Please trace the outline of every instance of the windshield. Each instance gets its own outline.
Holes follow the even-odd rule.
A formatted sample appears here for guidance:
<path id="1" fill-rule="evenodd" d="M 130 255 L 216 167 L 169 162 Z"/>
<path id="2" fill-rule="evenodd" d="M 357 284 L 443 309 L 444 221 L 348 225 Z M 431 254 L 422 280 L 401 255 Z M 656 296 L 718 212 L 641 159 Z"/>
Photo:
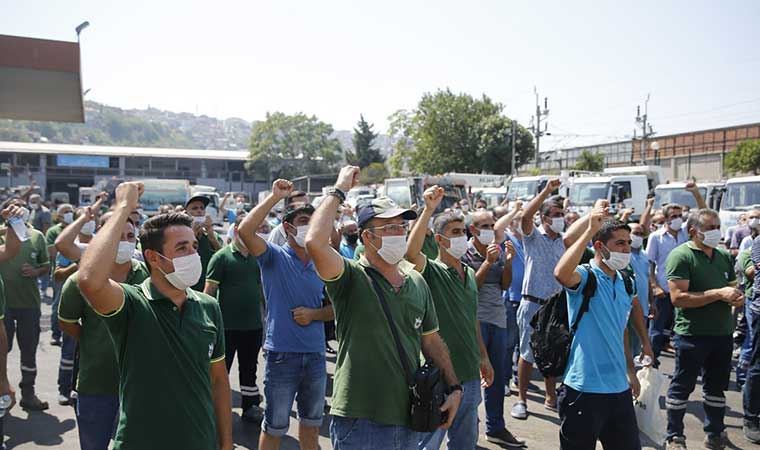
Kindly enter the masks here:
<path id="1" fill-rule="evenodd" d="M 572 204 L 578 206 L 593 205 L 597 199 L 607 199 L 609 191 L 610 183 L 606 182 L 600 183 L 578 183 L 573 185 L 570 190 L 570 200 Z"/>
<path id="2" fill-rule="evenodd" d="M 479 196 L 480 199 L 485 200 L 489 208 L 499 206 L 504 199 L 505 195 L 504 193 L 481 193 Z"/>
<path id="3" fill-rule="evenodd" d="M 157 211 L 159 207 L 164 204 L 180 205 L 184 205 L 188 198 L 188 189 L 184 186 L 176 186 L 166 185 L 162 186 L 146 184 L 144 192 L 140 198 L 140 202 L 145 211 Z"/>
<path id="4" fill-rule="evenodd" d="M 405 181 L 404 183 L 387 183 L 385 195 L 395 201 L 400 207 L 407 208 L 411 207 L 411 197 L 410 190 L 408 185 Z"/>
<path id="5" fill-rule="evenodd" d="M 507 200 L 511 201 L 520 200 L 528 200 L 536 195 L 538 187 L 538 181 L 512 181 L 509 186 L 509 190 L 507 196 Z"/>
<path id="6" fill-rule="evenodd" d="M 658 209 L 667 204 L 677 204 L 687 206 L 691 209 L 696 208 L 697 206 L 694 196 L 683 188 L 667 188 L 663 189 L 655 189 L 655 208 Z M 699 187 L 699 191 L 704 199 L 707 201 L 707 188 L 703 187 Z"/>
<path id="7" fill-rule="evenodd" d="M 726 192 L 723 197 L 721 209 L 728 210 L 748 210 L 754 205 L 760 205 L 760 183 L 756 182 L 747 182 L 743 183 L 733 183 L 726 186 Z"/>

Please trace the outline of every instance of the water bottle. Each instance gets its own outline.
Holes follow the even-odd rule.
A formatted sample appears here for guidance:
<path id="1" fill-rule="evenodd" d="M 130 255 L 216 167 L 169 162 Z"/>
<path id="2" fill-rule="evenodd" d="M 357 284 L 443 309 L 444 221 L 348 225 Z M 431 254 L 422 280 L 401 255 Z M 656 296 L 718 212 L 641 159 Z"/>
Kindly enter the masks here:
<path id="1" fill-rule="evenodd" d="M 5 395 L 0 396 L 0 418 L 2 418 L 5 414 L 12 403 L 12 399 L 10 395 L 9 394 L 5 394 Z"/>
<path id="2" fill-rule="evenodd" d="M 650 356 L 642 354 L 639 355 L 639 356 L 634 359 L 635 363 L 640 366 L 644 367 L 651 366 L 653 362 Z"/>

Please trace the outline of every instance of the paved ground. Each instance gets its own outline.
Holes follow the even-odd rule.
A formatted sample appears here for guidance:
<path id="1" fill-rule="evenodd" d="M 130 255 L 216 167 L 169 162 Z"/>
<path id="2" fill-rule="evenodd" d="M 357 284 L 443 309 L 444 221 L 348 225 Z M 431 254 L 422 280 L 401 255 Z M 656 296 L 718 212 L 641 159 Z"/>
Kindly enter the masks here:
<path id="1" fill-rule="evenodd" d="M 51 404 L 51 409 L 45 412 L 28 413 L 15 406 L 4 422 L 7 448 L 28 449 L 54 448 L 64 450 L 78 449 L 79 445 L 73 408 L 60 406 L 55 401 L 57 394 L 57 372 L 60 347 L 50 346 L 49 319 L 50 305 L 43 305 L 43 331 L 38 352 L 38 365 L 39 373 L 37 383 L 38 395 Z M 543 392 L 530 392 L 529 408 L 531 415 L 527 421 L 517 421 L 508 416 L 516 397 L 505 398 L 505 412 L 509 429 L 521 438 L 527 440 L 530 449 L 558 449 L 558 419 L 556 414 L 543 409 Z M 233 390 L 233 404 L 237 407 L 233 410 L 234 440 L 239 449 L 257 449 L 258 427 L 240 422 L 238 382 L 235 375 L 231 379 Z M 726 420 L 730 438 L 739 449 L 760 448 L 744 440 L 741 431 L 741 394 L 733 390 L 727 393 L 728 408 Z M 692 396 L 685 422 L 690 449 L 700 449 L 703 436 L 701 425 L 702 413 L 700 387 Z M 8 358 L 9 376 L 13 384 L 17 385 L 20 375 L 18 351 L 14 348 Z M 291 422 L 289 434 L 283 441 L 283 450 L 297 449 L 297 423 L 294 418 Z M 327 419 L 320 434 L 320 448 L 331 449 Z M 673 365 L 672 355 L 666 355 L 663 362 L 665 373 L 671 373 Z M 502 448 L 480 439 L 479 449 L 497 449 Z M 662 448 L 644 439 L 646 449 Z M 334 358 L 328 361 L 328 370 L 331 374 L 334 369 Z M 481 404 L 480 413 L 482 421 L 484 416 L 484 409 Z M 542 383 L 536 381 L 535 386 L 541 387 Z M 237 368 L 233 367 L 233 374 L 237 373 Z M 481 434 L 484 428 L 481 422 Z"/>

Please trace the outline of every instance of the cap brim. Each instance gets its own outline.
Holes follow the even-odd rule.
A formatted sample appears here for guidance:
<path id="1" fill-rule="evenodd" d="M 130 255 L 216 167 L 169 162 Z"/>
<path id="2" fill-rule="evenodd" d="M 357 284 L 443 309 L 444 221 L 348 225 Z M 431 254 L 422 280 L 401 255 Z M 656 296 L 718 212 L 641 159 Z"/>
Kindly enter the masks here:
<path id="1" fill-rule="evenodd" d="M 187 201 L 185 206 L 187 206 L 191 203 L 195 201 L 201 201 L 206 206 L 210 203 L 210 199 L 208 197 L 204 196 L 195 196 L 193 197 L 192 197 Z"/>
<path id="2" fill-rule="evenodd" d="M 376 215 L 372 218 L 380 218 L 384 219 L 393 218 L 400 216 L 406 220 L 413 220 L 417 218 L 417 213 L 411 209 L 395 208 Z"/>

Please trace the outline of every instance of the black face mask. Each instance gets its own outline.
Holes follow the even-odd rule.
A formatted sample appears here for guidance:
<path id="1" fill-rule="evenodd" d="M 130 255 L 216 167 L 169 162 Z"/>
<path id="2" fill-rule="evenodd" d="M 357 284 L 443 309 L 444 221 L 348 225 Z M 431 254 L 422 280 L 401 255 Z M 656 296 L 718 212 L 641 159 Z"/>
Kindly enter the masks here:
<path id="1" fill-rule="evenodd" d="M 350 245 L 354 245 L 357 243 L 359 235 L 357 234 L 344 234 L 344 236 L 346 240 Z"/>

